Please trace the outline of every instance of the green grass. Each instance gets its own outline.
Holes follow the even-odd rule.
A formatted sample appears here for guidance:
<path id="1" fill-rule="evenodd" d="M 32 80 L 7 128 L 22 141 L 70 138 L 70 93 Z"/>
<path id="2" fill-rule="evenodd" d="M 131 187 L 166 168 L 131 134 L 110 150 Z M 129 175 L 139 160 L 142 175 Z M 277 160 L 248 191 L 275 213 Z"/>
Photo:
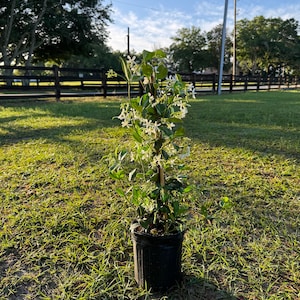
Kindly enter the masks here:
<path id="1" fill-rule="evenodd" d="M 128 144 L 128 134 L 112 116 L 118 115 L 120 99 L 105 100 L 101 99 L 54 102 L 48 101 L 0 102 L 0 217 L 1 221 L 0 238 L 0 299 L 237 299 L 300 299 L 300 116 L 300 92 L 262 92 L 202 97 L 191 102 L 190 114 L 184 124 L 192 145 L 191 155 L 188 159 L 190 181 L 197 187 L 190 203 L 190 217 L 187 223 L 188 230 L 184 239 L 183 262 L 184 279 L 182 285 L 163 295 L 153 295 L 148 291 L 137 288 L 133 278 L 133 263 L 132 244 L 127 230 L 134 215 L 134 207 L 119 197 L 115 191 L 118 185 L 108 177 L 105 156 L 113 151 L 116 146 Z M 233 205 L 231 209 L 219 210 L 219 203 L 222 197 L 228 197 Z M 203 218 L 203 205 L 207 209 L 208 218 Z"/>

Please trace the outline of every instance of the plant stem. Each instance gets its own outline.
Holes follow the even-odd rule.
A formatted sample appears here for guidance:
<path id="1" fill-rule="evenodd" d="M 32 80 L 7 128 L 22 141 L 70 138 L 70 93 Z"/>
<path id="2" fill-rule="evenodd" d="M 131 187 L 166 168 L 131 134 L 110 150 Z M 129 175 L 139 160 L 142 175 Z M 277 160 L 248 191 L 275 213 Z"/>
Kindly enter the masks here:
<path id="1" fill-rule="evenodd" d="M 164 169 L 160 166 L 158 166 L 158 178 L 160 187 L 164 187 L 165 183 L 165 178 Z"/>

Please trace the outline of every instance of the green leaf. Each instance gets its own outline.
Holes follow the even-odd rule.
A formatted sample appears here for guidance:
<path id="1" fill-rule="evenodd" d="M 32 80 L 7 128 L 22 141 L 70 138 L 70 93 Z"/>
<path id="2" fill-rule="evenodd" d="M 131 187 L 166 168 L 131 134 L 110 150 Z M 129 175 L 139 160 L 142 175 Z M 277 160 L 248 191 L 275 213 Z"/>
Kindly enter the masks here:
<path id="1" fill-rule="evenodd" d="M 155 54 L 154 52 L 150 52 L 146 50 L 144 50 L 142 54 L 143 58 L 144 61 L 146 62 L 152 59 L 155 55 Z"/>
<path id="2" fill-rule="evenodd" d="M 179 202 L 178 201 L 174 201 L 172 204 L 174 212 L 175 217 L 178 215 L 179 211 Z"/>
<path id="3" fill-rule="evenodd" d="M 157 113 L 161 116 L 163 116 L 166 109 L 167 108 L 165 104 L 160 103 L 155 106 Z"/>
<path id="4" fill-rule="evenodd" d="M 140 192 L 139 188 L 135 187 L 133 187 L 131 200 L 134 205 L 138 205 L 140 204 L 140 200 L 141 190 Z"/>
<path id="5" fill-rule="evenodd" d="M 131 75 L 126 62 L 123 58 L 120 58 L 121 62 L 122 69 L 124 73 L 126 79 L 129 84 L 131 76 Z"/>
<path id="6" fill-rule="evenodd" d="M 229 198 L 227 197 L 223 197 L 220 202 L 220 207 L 224 209 L 228 209 L 232 207 L 233 205 Z"/>
<path id="7" fill-rule="evenodd" d="M 169 214 L 170 212 L 170 208 L 168 206 L 164 205 L 160 208 L 160 211 L 163 213 Z"/>
<path id="8" fill-rule="evenodd" d="M 117 188 L 116 190 L 117 194 L 123 197 L 125 197 L 125 193 L 121 188 Z"/>
<path id="9" fill-rule="evenodd" d="M 137 212 L 138 216 L 144 216 L 146 212 L 145 208 L 141 205 L 139 205 L 137 209 Z"/>
<path id="10" fill-rule="evenodd" d="M 176 151 L 178 151 L 182 148 L 180 146 L 174 143 L 172 143 L 173 146 Z"/>
<path id="11" fill-rule="evenodd" d="M 143 108 L 147 108 L 145 107 L 149 106 L 150 103 L 148 94 L 144 94 L 141 99 L 141 106 L 142 104 Z"/>
<path id="12" fill-rule="evenodd" d="M 206 220 L 208 217 L 208 211 L 206 206 L 204 205 L 202 205 L 201 208 L 200 213 L 201 211 L 201 215 L 205 217 Z"/>
<path id="13" fill-rule="evenodd" d="M 164 64 L 159 64 L 156 71 L 157 73 L 157 79 L 164 79 L 166 78 L 168 74 L 168 70 L 165 66 Z"/>
<path id="14" fill-rule="evenodd" d="M 143 75 L 147 77 L 150 77 L 153 73 L 153 69 L 151 65 L 147 64 L 146 65 L 145 63 L 141 65 Z"/>
<path id="15" fill-rule="evenodd" d="M 175 137 L 181 137 L 185 135 L 185 131 L 183 127 L 180 127 L 175 131 L 174 136 Z"/>
<path id="16" fill-rule="evenodd" d="M 156 183 L 156 181 L 157 183 L 159 179 L 159 175 L 157 173 L 153 173 L 153 174 L 150 178 L 151 181 Z"/>
<path id="17" fill-rule="evenodd" d="M 156 189 L 152 191 L 151 192 L 149 195 L 150 198 L 153 199 L 157 199 L 160 194 L 161 189 L 159 188 Z"/>
<path id="18" fill-rule="evenodd" d="M 182 78 L 180 74 L 176 74 L 175 77 L 177 80 L 178 81 L 184 84 L 184 81 L 183 83 Z"/>
<path id="19" fill-rule="evenodd" d="M 165 58 L 166 56 L 166 54 L 163 50 L 159 49 L 154 52 L 155 57 L 160 58 Z"/>
<path id="20" fill-rule="evenodd" d="M 163 144 L 163 140 L 161 139 L 157 140 L 156 140 L 154 144 L 154 149 L 157 151 L 159 151 L 161 148 Z"/>
<path id="21" fill-rule="evenodd" d="M 119 170 L 117 171 L 111 171 L 109 174 L 112 179 L 114 179 L 119 180 L 124 178 L 125 174 L 123 170 Z"/>
<path id="22" fill-rule="evenodd" d="M 177 118 L 168 118 L 167 121 L 171 123 L 171 122 L 174 123 L 182 123 L 182 120 Z"/>
<path id="23" fill-rule="evenodd" d="M 138 143 L 142 143 L 143 140 L 139 132 L 139 129 L 137 128 L 136 127 L 133 133 L 133 137 Z"/>
<path id="24" fill-rule="evenodd" d="M 185 193 L 191 192 L 190 191 L 194 188 L 192 187 L 194 186 L 190 185 L 186 187 L 185 187 L 183 191 Z"/>
<path id="25" fill-rule="evenodd" d="M 168 190 L 172 191 L 177 190 L 182 190 L 182 186 L 183 186 L 182 182 L 180 181 L 176 178 L 171 178 L 173 179 L 169 179 L 166 183 L 165 186 Z"/>
<path id="26" fill-rule="evenodd" d="M 130 103 L 131 107 L 139 112 L 141 112 L 143 108 L 142 107 L 140 103 L 140 99 L 138 98 L 132 98 L 130 101 Z"/>
<path id="27" fill-rule="evenodd" d="M 161 130 L 162 131 L 169 137 L 173 135 L 173 131 L 172 130 L 165 126 L 160 126 Z"/>
<path id="28" fill-rule="evenodd" d="M 162 150 L 162 155 L 165 160 L 168 160 L 169 158 L 169 154 L 164 150 Z"/>

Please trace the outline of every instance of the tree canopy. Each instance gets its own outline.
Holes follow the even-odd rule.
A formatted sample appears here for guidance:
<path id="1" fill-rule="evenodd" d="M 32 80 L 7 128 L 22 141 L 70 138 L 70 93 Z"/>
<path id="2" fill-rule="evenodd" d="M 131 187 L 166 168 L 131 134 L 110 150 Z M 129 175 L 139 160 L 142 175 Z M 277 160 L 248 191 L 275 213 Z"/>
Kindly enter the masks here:
<path id="1" fill-rule="evenodd" d="M 206 43 L 206 39 L 200 28 L 194 26 L 190 28 L 183 28 L 178 31 L 176 36 L 172 37 L 172 39 L 174 42 L 170 47 L 173 58 L 178 70 L 187 72 L 191 72 L 196 70 L 200 70 L 206 67 L 206 62 L 205 57 L 207 50 L 205 49 Z"/>
<path id="2" fill-rule="evenodd" d="M 239 64 L 243 71 L 252 73 L 253 74 L 264 71 L 268 73 L 273 72 L 276 70 L 299 68 L 299 60 L 300 56 L 299 49 L 298 22 L 294 19 L 283 20 L 280 18 L 266 18 L 262 16 L 258 16 L 251 20 L 243 19 L 237 22 L 237 56 Z"/>
<path id="3" fill-rule="evenodd" d="M 207 46 L 208 51 L 208 55 L 207 59 L 209 67 L 212 67 L 219 71 L 220 64 L 221 50 L 223 25 L 221 24 L 215 27 L 206 34 Z M 226 36 L 225 45 L 224 70 L 228 71 L 230 69 L 231 65 L 230 59 L 231 57 L 232 42 L 229 36 L 228 35 Z"/>
<path id="4" fill-rule="evenodd" d="M 172 37 L 174 43 L 170 46 L 171 54 L 178 71 L 188 72 L 201 71 L 207 67 L 211 67 L 217 70 L 219 69 L 221 52 L 222 30 L 222 25 L 218 25 L 208 32 L 201 32 L 201 29 L 197 27 L 183 28 L 178 31 L 176 36 Z M 225 63 L 224 65 L 227 70 L 230 68 L 230 55 L 232 43 L 228 36 L 226 39 Z"/>
<path id="5" fill-rule="evenodd" d="M 68 66 L 119 68 L 118 54 L 112 52 L 106 44 L 107 33 L 106 29 L 110 21 L 111 5 L 103 5 L 104 0 L 0 0 L 0 63 L 7 66 L 14 65 L 29 65 L 33 63 L 49 61 Z M 300 47 L 299 22 L 294 19 L 268 18 L 258 16 L 251 20 L 243 19 L 237 22 L 236 50 L 238 66 L 243 73 L 249 73 L 282 74 L 286 72 L 300 73 Z M 172 38 L 173 42 L 167 50 L 170 69 L 183 72 L 202 71 L 209 67 L 218 70 L 220 63 L 220 53 L 222 34 L 222 25 L 218 25 L 208 32 L 202 32 L 199 27 L 181 28 Z M 227 35 L 225 51 L 225 70 L 229 71 L 231 64 L 232 39 Z"/>
<path id="6" fill-rule="evenodd" d="M 0 0 L 0 61 L 7 65 L 17 64 L 21 63 L 29 65 L 34 57 L 42 60 L 51 59 L 58 60 L 67 58 L 73 54 L 84 53 L 88 53 L 90 43 L 104 43 L 107 36 L 106 30 L 106 26 L 110 19 L 110 5 L 103 6 L 102 0 L 15 0 L 8 1 L 6 0 Z"/>

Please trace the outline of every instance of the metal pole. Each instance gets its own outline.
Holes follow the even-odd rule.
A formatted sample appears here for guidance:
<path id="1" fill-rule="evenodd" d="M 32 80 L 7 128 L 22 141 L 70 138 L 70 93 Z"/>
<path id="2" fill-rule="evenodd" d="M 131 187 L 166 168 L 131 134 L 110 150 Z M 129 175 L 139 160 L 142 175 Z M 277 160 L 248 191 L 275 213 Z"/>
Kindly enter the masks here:
<path id="1" fill-rule="evenodd" d="M 128 27 L 127 42 L 127 53 L 129 57 L 130 55 L 130 36 L 129 27 Z"/>
<path id="2" fill-rule="evenodd" d="M 219 77 L 218 88 L 218 95 L 221 95 L 221 89 L 223 73 L 224 60 L 225 50 L 226 32 L 226 24 L 227 16 L 228 4 L 228 0 L 225 0 L 224 17 L 223 21 L 222 40 L 221 52 L 220 61 Z"/>
<path id="3" fill-rule="evenodd" d="M 237 14 L 236 7 L 236 0 L 234 0 L 234 23 L 233 40 L 233 67 L 232 71 L 233 75 L 233 80 L 235 80 L 236 72 L 236 18 Z"/>

